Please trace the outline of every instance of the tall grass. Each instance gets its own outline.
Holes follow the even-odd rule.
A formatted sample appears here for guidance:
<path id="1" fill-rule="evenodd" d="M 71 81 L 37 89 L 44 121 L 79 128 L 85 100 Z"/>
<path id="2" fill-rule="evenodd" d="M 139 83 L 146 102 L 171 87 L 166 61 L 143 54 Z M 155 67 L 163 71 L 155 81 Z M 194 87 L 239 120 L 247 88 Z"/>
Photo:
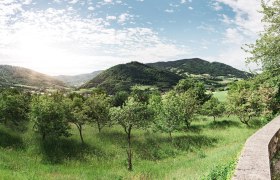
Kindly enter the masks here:
<path id="1" fill-rule="evenodd" d="M 193 122 L 192 127 L 184 132 L 179 132 L 175 133 L 172 143 L 167 134 L 155 133 L 150 130 L 134 130 L 132 139 L 134 171 L 129 173 L 126 169 L 126 136 L 122 129 L 118 126 L 109 128 L 104 128 L 100 134 L 95 127 L 86 126 L 84 132 L 85 146 L 80 142 L 78 131 L 72 126 L 72 136 L 69 138 L 53 139 L 43 142 L 30 128 L 28 132 L 19 135 L 16 133 L 4 128 L 0 128 L 0 179 L 192 179 L 213 178 L 222 169 L 220 174 L 226 174 L 230 173 L 231 164 L 237 157 L 245 141 L 256 129 L 252 128 L 248 128 L 243 125 L 234 117 L 227 118 L 223 117 L 214 122 L 210 119 L 206 118 Z"/>

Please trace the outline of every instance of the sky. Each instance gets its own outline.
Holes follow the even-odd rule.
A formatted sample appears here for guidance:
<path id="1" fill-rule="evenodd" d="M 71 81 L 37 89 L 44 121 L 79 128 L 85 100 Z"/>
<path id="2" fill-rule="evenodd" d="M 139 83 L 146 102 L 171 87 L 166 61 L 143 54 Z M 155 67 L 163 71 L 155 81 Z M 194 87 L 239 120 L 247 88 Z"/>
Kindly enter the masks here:
<path id="1" fill-rule="evenodd" d="M 242 70 L 249 70 L 245 63 L 245 58 L 249 56 L 241 48 L 247 44 L 254 43 L 263 29 L 262 18 L 260 4 L 260 0 L 0 0 L 0 64 L 6 64 L 25 67 L 50 75 L 72 75 L 92 72 L 98 70 L 103 70 L 117 64 L 138 61 L 144 63 L 192 58 L 198 57 L 212 62 L 215 61 L 225 63 Z"/>

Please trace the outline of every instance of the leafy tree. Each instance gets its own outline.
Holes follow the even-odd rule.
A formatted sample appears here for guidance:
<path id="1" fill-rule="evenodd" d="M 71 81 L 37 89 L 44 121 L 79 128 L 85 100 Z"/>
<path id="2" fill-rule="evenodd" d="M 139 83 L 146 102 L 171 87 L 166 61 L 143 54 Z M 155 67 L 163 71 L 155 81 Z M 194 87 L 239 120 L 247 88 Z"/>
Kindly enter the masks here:
<path id="1" fill-rule="evenodd" d="M 198 81 L 191 78 L 187 78 L 179 81 L 175 88 L 174 88 L 177 93 L 181 93 L 188 92 L 193 94 L 196 98 L 196 99 L 199 103 L 201 105 L 205 102 L 210 99 L 211 95 L 207 94 L 206 95 L 206 90 L 204 85 L 203 83 Z"/>
<path id="2" fill-rule="evenodd" d="M 125 91 L 121 91 L 117 92 L 113 97 L 112 95 L 112 106 L 117 107 L 122 106 L 128 98 L 129 97 L 129 93 Z"/>
<path id="3" fill-rule="evenodd" d="M 257 116 L 261 114 L 260 97 L 257 92 L 256 89 L 255 90 L 251 81 L 239 81 L 238 83 L 232 84 L 228 93 L 228 109 L 231 113 L 237 115 L 240 120 L 240 121 L 248 126 L 249 126 L 249 122 L 252 118 Z"/>
<path id="4" fill-rule="evenodd" d="M 179 93 L 179 94 L 174 91 L 171 91 L 162 97 L 158 95 L 152 96 L 150 100 L 150 104 L 151 108 L 155 111 L 155 118 L 154 125 L 155 123 L 155 128 L 163 132 L 165 132 L 169 134 L 171 141 L 172 139 L 172 133 L 179 130 L 183 128 L 184 126 L 189 127 L 194 114 L 196 112 L 198 105 L 197 100 L 190 94 L 186 92 L 184 93 Z"/>
<path id="5" fill-rule="evenodd" d="M 97 123 L 98 131 L 101 132 L 101 129 L 110 122 L 109 112 L 110 106 L 110 100 L 107 96 L 106 94 L 96 94 L 96 93 L 92 95 L 85 101 L 85 105 L 87 109 L 87 115 L 91 122 Z"/>
<path id="6" fill-rule="evenodd" d="M 128 148 L 127 147 L 128 167 L 128 171 L 132 171 L 133 167 L 132 160 L 133 153 L 132 152 L 132 142 L 131 137 L 132 129 L 137 128 L 147 128 L 150 123 L 152 119 L 153 114 L 152 112 L 145 103 L 138 102 L 133 99 L 134 98 L 129 98 L 126 102 L 122 107 L 114 107 L 110 109 L 110 115 L 112 120 L 116 123 L 122 126 L 127 136 Z"/>
<path id="7" fill-rule="evenodd" d="M 280 0 L 274 0 L 270 3 L 266 3 L 262 0 L 262 12 L 264 16 L 262 20 L 265 24 L 265 30 L 260 34 L 260 38 L 253 44 L 248 45 L 247 44 L 248 48 L 244 50 L 252 54 L 252 56 L 248 58 L 247 57 L 247 62 L 254 62 L 261 63 L 263 70 L 268 71 L 275 72 L 273 73 L 279 74 L 280 68 L 280 55 L 279 51 L 280 45 L 280 30 L 279 32 L 280 24 Z"/>
<path id="8" fill-rule="evenodd" d="M 156 94 L 159 93 L 157 88 L 156 88 L 149 86 L 142 86 L 136 85 L 131 88 L 132 90 L 130 96 L 132 96 L 135 100 L 139 102 L 148 103 L 149 99 L 152 94 Z"/>
<path id="9" fill-rule="evenodd" d="M 64 105 L 65 107 L 67 120 L 72 123 L 75 124 L 79 132 L 80 138 L 83 144 L 84 144 L 84 140 L 82 130 L 83 130 L 83 126 L 89 121 L 89 117 L 87 115 L 89 108 L 85 105 L 85 101 L 83 97 L 77 94 L 76 95 L 72 95 L 68 96 L 71 98 L 66 98 L 64 101 Z"/>
<path id="10" fill-rule="evenodd" d="M 48 137 L 58 138 L 59 137 L 64 136 L 68 137 L 70 135 L 69 131 L 70 127 L 67 120 L 65 111 L 65 107 L 63 101 L 63 96 L 60 94 L 56 94 L 49 96 L 45 95 L 41 96 L 37 96 L 33 97 L 31 105 L 31 111 L 30 116 L 34 123 L 34 127 L 35 131 L 41 134 L 43 140 L 45 140 L 47 136 Z"/>
<path id="11" fill-rule="evenodd" d="M 215 122 L 216 117 L 221 117 L 225 110 L 225 108 L 224 104 L 220 102 L 217 98 L 213 97 L 211 97 L 210 100 L 206 101 L 203 105 L 201 109 L 201 114 L 208 116 L 212 116 L 214 119 Z"/>
<path id="12" fill-rule="evenodd" d="M 26 124 L 29 120 L 28 115 L 30 108 L 30 96 L 17 90 L 2 90 L 0 93 L 0 123 L 2 123 L 7 126 L 13 129 L 20 130 L 25 130 L 26 128 Z"/>

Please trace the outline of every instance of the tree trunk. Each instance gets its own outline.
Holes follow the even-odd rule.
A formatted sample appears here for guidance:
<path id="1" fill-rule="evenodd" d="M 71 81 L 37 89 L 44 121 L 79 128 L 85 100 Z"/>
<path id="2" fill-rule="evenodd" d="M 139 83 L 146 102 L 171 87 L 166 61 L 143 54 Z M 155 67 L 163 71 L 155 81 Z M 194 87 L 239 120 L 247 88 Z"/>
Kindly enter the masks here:
<path id="1" fill-rule="evenodd" d="M 169 137 L 171 141 L 172 142 L 173 142 L 172 133 L 173 132 L 169 132 Z"/>
<path id="2" fill-rule="evenodd" d="M 44 131 L 42 134 L 42 140 L 45 141 L 46 137 L 46 133 Z"/>
<path id="3" fill-rule="evenodd" d="M 216 121 L 216 117 L 214 116 L 213 115 L 214 121 L 215 122 Z"/>
<path id="4" fill-rule="evenodd" d="M 99 134 L 101 131 L 101 126 L 99 122 L 97 121 L 98 130 Z"/>
<path id="5" fill-rule="evenodd" d="M 132 159 L 132 155 L 133 155 L 131 147 L 131 129 L 132 129 L 131 125 L 130 125 L 127 131 L 128 148 L 127 150 L 128 162 L 128 170 L 131 171 L 133 170 Z"/>
<path id="6" fill-rule="evenodd" d="M 80 137 L 82 144 L 84 144 L 84 141 L 82 133 L 82 125 L 78 124 L 76 124 L 77 128 L 78 128 Z"/>

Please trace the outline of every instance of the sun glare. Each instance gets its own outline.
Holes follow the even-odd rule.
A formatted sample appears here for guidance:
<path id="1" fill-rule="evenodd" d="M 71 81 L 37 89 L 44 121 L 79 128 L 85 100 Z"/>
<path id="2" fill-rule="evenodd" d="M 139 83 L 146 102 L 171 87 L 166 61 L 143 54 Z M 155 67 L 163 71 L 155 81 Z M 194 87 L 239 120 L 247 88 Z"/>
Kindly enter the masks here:
<path id="1" fill-rule="evenodd" d="M 73 54 L 71 57 L 71 53 L 56 44 L 54 38 L 50 35 L 51 33 L 41 31 L 41 29 L 31 28 L 27 28 L 19 33 L 17 41 L 18 51 L 18 56 L 22 58 L 26 59 L 26 65 L 44 73 L 51 74 L 59 74 L 59 69 L 63 69 L 67 68 L 68 64 L 67 62 L 71 61 L 73 58 Z"/>

